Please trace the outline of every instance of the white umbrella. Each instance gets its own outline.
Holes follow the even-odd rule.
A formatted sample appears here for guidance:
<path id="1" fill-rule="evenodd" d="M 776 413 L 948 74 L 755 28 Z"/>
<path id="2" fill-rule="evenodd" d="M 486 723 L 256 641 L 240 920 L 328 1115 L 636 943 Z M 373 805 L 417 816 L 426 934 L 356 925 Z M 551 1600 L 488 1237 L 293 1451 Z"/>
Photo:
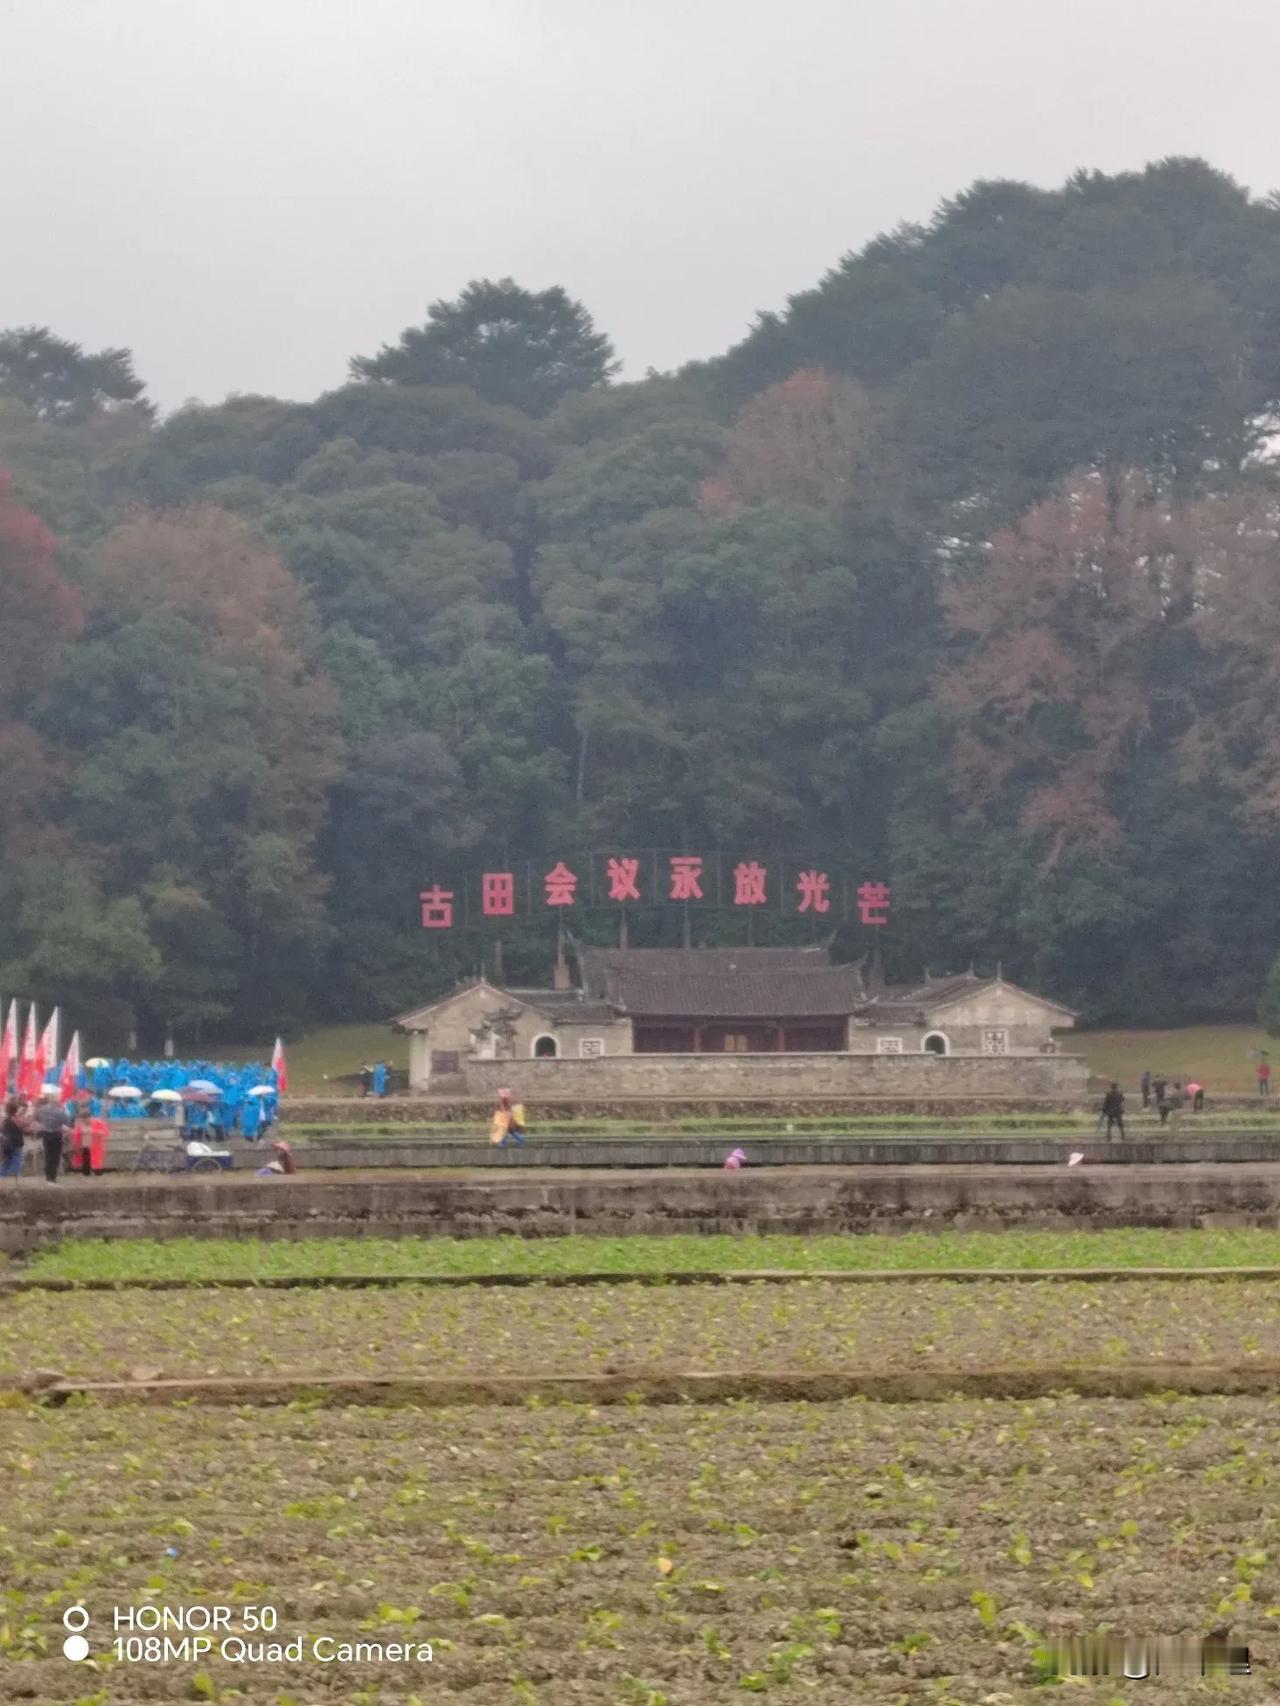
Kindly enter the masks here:
<path id="1" fill-rule="evenodd" d="M 169 1103 L 181 1103 L 182 1098 L 180 1093 L 171 1089 L 164 1088 L 153 1091 L 149 1099 L 154 1102 Z"/>
<path id="2" fill-rule="evenodd" d="M 118 1085 L 109 1089 L 107 1094 L 109 1098 L 120 1100 L 137 1100 L 142 1098 L 142 1091 L 134 1086 Z"/>
<path id="3" fill-rule="evenodd" d="M 211 1081 L 204 1079 L 198 1079 L 189 1082 L 187 1088 L 195 1090 L 199 1092 L 216 1095 L 220 1094 L 220 1087 Z"/>
<path id="4" fill-rule="evenodd" d="M 41 1094 L 45 1096 L 53 1095 L 60 1097 L 61 1093 L 59 1085 L 51 1082 L 47 1082 L 43 1084 Z"/>
<path id="5" fill-rule="evenodd" d="M 101 1057 L 89 1058 L 84 1064 L 88 1069 L 97 1069 L 110 1066 L 111 1062 Z"/>
<path id="6" fill-rule="evenodd" d="M 264 1084 L 253 1087 L 247 1092 L 248 1096 L 258 1098 L 273 1096 L 277 1094 L 276 1087 Z"/>

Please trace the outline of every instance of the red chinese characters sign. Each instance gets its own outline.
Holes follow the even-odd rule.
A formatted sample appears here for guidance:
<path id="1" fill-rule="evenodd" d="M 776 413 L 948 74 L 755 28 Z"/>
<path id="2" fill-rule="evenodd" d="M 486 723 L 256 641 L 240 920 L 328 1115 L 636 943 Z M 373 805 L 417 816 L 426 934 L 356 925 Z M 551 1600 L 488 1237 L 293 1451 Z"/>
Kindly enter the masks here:
<path id="1" fill-rule="evenodd" d="M 876 930 L 889 924 L 891 889 L 886 882 L 858 877 L 833 862 L 728 854 L 701 855 L 684 852 L 608 850 L 479 871 L 450 881 L 436 880 L 419 890 L 421 925 L 425 929 L 446 930 L 478 923 L 547 914 L 562 916 L 596 907 L 692 906 L 810 918 L 834 926 L 842 922 Z"/>

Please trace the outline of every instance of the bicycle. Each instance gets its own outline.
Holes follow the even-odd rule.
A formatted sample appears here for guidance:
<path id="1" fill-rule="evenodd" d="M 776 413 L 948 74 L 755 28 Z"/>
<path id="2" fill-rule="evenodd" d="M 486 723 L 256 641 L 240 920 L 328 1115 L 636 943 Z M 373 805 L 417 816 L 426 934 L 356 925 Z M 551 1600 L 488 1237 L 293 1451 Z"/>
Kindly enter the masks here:
<path id="1" fill-rule="evenodd" d="M 214 1172 L 223 1170 L 223 1161 L 216 1155 L 190 1155 L 182 1142 L 163 1144 L 144 1139 L 133 1160 L 132 1171 L 164 1174 Z"/>

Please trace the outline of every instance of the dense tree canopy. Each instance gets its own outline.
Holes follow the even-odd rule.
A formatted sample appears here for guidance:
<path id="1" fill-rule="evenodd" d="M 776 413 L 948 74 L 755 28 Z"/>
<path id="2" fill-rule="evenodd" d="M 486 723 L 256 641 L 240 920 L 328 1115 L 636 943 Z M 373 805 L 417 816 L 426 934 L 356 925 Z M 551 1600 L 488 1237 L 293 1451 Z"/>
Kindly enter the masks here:
<path id="1" fill-rule="evenodd" d="M 248 396 L 150 419 L 127 350 L 91 357 L 42 330 L 0 335 L 0 706 L 0 987 L 62 1000 L 103 1029 L 241 1031 L 320 1016 L 382 1016 L 477 968 L 479 939 L 415 929 L 415 894 L 431 874 L 474 862 L 536 860 L 567 846 L 820 847 L 893 885 L 889 971 L 992 962 L 1099 1017 L 1158 1020 L 1250 1010 L 1280 940 L 1280 485 L 1273 451 L 1280 400 L 1280 209 L 1197 161 L 1168 160 L 1131 174 L 1080 174 L 1057 190 L 984 182 L 850 256 L 721 358 L 682 372 L 619 385 L 610 344 L 567 293 L 479 280 L 352 371 L 351 382 L 310 404 Z M 511 974 L 546 976 L 547 932 L 517 923 L 503 941 Z M 637 914 L 632 939 L 663 927 Z M 708 915 L 701 935 L 736 927 Z"/>
<path id="2" fill-rule="evenodd" d="M 468 386 L 486 401 L 514 406 L 537 418 L 546 414 L 569 393 L 604 383 L 616 369 L 609 338 L 595 331 L 591 316 L 559 286 L 536 293 L 518 287 L 512 279 L 472 281 L 455 302 L 438 301 L 430 305 L 425 326 L 408 328 L 395 345 L 387 345 L 374 357 L 354 358 L 351 371 L 356 378 L 414 386 Z"/>
<path id="3" fill-rule="evenodd" d="M 0 333 L 0 394 L 24 402 L 42 419 L 61 422 L 84 421 L 96 412 L 123 404 L 136 404 L 149 415 L 150 407 L 144 401 L 144 387 L 133 371 L 131 352 L 125 349 L 108 349 L 90 355 L 78 344 L 55 337 L 47 327 L 22 327 Z"/>

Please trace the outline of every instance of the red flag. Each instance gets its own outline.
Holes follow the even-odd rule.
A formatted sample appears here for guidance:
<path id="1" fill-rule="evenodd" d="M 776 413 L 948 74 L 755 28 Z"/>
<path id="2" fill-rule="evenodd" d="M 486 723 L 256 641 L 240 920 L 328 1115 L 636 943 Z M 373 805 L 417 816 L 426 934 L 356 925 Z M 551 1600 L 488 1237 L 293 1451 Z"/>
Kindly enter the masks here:
<path id="1" fill-rule="evenodd" d="M 62 1068 L 59 1084 L 61 1097 L 64 1103 L 72 1101 L 76 1096 L 79 1086 L 78 1082 L 82 1064 L 79 1034 L 77 1030 L 72 1036 Z"/>
<path id="2" fill-rule="evenodd" d="M 286 1058 L 282 1039 L 277 1036 L 271 1060 L 271 1065 L 276 1075 L 277 1090 L 281 1093 L 285 1093 L 288 1088 L 288 1078 Z"/>
<path id="3" fill-rule="evenodd" d="M 47 1075 L 56 1071 L 58 1059 L 59 1031 L 59 1009 L 55 1007 L 40 1037 L 36 1052 L 36 1077 L 38 1086 L 37 1095 L 43 1087 Z"/>
<path id="4" fill-rule="evenodd" d="M 18 1070 L 17 1086 L 18 1094 L 29 1101 L 38 1097 L 42 1081 L 36 1066 L 37 1037 L 36 1024 L 36 1011 L 34 1003 L 29 1009 Z"/>
<path id="5" fill-rule="evenodd" d="M 17 1003 L 14 999 L 10 1004 L 8 1015 L 0 1040 L 0 1096 L 7 1095 L 11 1071 L 18 1056 L 18 1034 Z"/>

